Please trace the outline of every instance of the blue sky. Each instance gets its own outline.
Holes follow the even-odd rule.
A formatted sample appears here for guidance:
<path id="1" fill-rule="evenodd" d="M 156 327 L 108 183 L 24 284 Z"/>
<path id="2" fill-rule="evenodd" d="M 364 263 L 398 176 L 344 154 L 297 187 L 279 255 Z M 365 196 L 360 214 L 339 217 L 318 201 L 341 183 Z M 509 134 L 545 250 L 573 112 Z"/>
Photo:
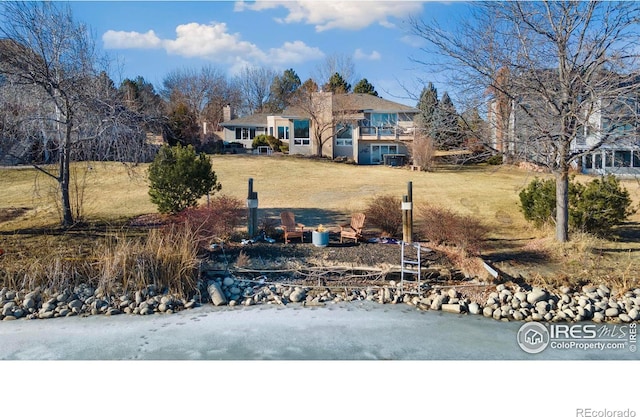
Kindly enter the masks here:
<path id="1" fill-rule="evenodd" d="M 464 4 L 454 2 L 386 1 L 288 1 L 134 1 L 80 1 L 70 2 L 75 20 L 88 24 L 94 33 L 99 47 L 116 61 L 111 74 L 115 82 L 140 75 L 160 90 L 164 78 L 170 71 L 181 68 L 198 68 L 210 64 L 233 76 L 245 65 L 270 67 L 279 73 L 292 67 L 303 81 L 315 75 L 318 67 L 326 57 L 335 54 L 352 57 L 355 66 L 356 80 L 366 77 L 383 97 L 410 105 L 416 104 L 405 91 L 419 92 L 422 85 L 418 80 L 433 81 L 441 95 L 447 88 L 435 75 L 411 61 L 411 57 L 424 58 L 420 40 L 411 36 L 407 21 L 411 15 L 429 19 L 448 18 L 464 10 Z"/>

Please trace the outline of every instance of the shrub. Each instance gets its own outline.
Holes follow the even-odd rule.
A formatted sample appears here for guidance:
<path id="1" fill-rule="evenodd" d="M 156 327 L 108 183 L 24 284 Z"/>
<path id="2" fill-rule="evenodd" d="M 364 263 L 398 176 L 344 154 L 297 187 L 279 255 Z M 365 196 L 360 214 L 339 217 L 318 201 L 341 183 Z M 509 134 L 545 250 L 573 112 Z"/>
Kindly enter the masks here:
<path id="1" fill-rule="evenodd" d="M 616 176 L 608 175 L 599 179 L 595 179 L 586 185 L 578 183 L 573 183 L 573 190 L 570 194 L 569 216 L 570 224 L 573 228 L 597 234 L 608 234 L 612 227 L 623 222 L 637 211 L 631 207 L 632 203 L 628 191 L 622 188 Z"/>
<path id="2" fill-rule="evenodd" d="M 157 205 L 160 213 L 177 213 L 188 207 L 195 207 L 198 199 L 207 193 L 219 191 L 222 187 L 217 181 L 216 173 L 212 170 L 210 161 L 204 153 L 197 154 L 192 146 L 183 147 L 179 145 L 171 147 L 165 145 L 161 147 L 150 167 L 148 173 L 150 184 L 149 194 L 153 203 Z"/>
<path id="3" fill-rule="evenodd" d="M 502 165 L 503 163 L 503 155 L 501 154 L 495 154 L 487 158 L 487 164 L 492 165 Z"/>
<path id="4" fill-rule="evenodd" d="M 597 234 L 608 234 L 612 227 L 625 221 L 627 217 L 635 213 L 628 191 L 621 186 L 617 178 L 611 174 L 599 179 L 594 179 L 586 185 L 578 183 L 572 178 L 569 183 L 569 224 L 572 229 Z M 536 227 L 553 222 L 555 217 L 556 195 L 556 185 L 554 179 L 542 180 L 535 178 L 526 188 L 520 192 L 521 209 L 526 220 L 533 222 Z"/>
<path id="5" fill-rule="evenodd" d="M 435 151 L 433 140 L 430 136 L 424 135 L 417 135 L 414 140 L 411 147 L 411 154 L 414 166 L 420 167 L 421 170 L 426 171 L 430 171 L 433 167 L 434 163 Z"/>
<path id="6" fill-rule="evenodd" d="M 397 197 L 389 195 L 377 196 L 370 200 L 364 212 L 368 223 L 381 229 L 383 233 L 392 237 L 400 235 L 402 227 L 402 215 L 401 206 L 402 200 Z"/>
<path id="7" fill-rule="evenodd" d="M 538 228 L 552 220 L 555 215 L 556 202 L 555 193 L 555 182 L 553 179 L 541 180 L 535 177 L 525 189 L 521 190 L 519 194 L 521 205 L 521 209 L 526 220 L 532 222 Z"/>
<path id="8" fill-rule="evenodd" d="M 241 225 L 245 217 L 245 213 L 243 202 L 239 199 L 235 197 L 224 195 L 220 195 L 211 199 L 208 205 L 197 207 L 190 207 L 175 215 L 172 219 L 172 224 L 181 224 L 188 228 L 196 241 L 197 245 L 202 248 L 206 247 L 215 240 L 219 240 L 226 241 L 230 240 L 236 228 Z"/>
<path id="9" fill-rule="evenodd" d="M 480 253 L 488 228 L 480 220 L 468 215 L 463 215 L 444 208 L 431 205 L 421 205 L 416 208 L 415 212 L 418 222 L 414 227 L 416 232 L 423 238 L 428 240 L 437 245 L 450 245 L 458 247 L 468 254 Z"/>
<path id="10" fill-rule="evenodd" d="M 252 144 L 252 148 L 255 149 L 261 146 L 269 146 L 273 150 L 277 152 L 281 150 L 283 143 L 282 141 L 270 135 L 258 135 L 253 139 Z"/>

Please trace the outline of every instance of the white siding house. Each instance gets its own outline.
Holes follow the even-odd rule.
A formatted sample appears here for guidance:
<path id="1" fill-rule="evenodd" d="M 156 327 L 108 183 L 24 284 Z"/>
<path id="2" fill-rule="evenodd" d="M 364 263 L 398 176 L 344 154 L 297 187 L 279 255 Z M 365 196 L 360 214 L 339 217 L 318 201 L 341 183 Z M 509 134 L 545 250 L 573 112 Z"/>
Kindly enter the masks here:
<path id="1" fill-rule="evenodd" d="M 227 121 L 221 124 L 224 129 L 224 140 L 242 142 L 249 149 L 254 136 L 264 133 L 271 135 L 289 144 L 289 154 L 316 155 L 322 141 L 322 156 L 333 158 L 342 157 L 353 161 L 358 164 L 381 164 L 385 162 L 385 155 L 397 155 L 406 161 L 410 160 L 408 150 L 415 136 L 414 116 L 419 112 L 416 108 L 397 103 L 367 94 L 349 94 L 313 93 L 315 113 L 312 117 L 309 112 L 296 108 L 290 108 L 279 114 L 257 114 Z"/>

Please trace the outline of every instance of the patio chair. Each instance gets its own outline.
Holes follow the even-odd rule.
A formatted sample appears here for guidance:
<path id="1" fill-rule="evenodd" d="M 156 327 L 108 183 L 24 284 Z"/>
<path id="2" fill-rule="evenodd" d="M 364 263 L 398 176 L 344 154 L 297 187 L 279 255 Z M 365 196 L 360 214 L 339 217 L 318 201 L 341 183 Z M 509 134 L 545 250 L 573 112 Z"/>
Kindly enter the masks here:
<path id="1" fill-rule="evenodd" d="M 362 232 L 364 227 L 365 217 L 365 213 L 356 213 L 352 215 L 350 224 L 340 225 L 340 242 L 342 243 L 344 238 L 354 239 L 357 244 L 358 239 L 362 239 Z"/>
<path id="2" fill-rule="evenodd" d="M 284 238 L 285 244 L 288 243 L 290 238 L 295 238 L 300 237 L 302 242 L 304 242 L 304 224 L 296 223 L 294 213 L 289 211 L 285 211 L 280 213 L 281 221 L 281 226 L 284 232 Z"/>

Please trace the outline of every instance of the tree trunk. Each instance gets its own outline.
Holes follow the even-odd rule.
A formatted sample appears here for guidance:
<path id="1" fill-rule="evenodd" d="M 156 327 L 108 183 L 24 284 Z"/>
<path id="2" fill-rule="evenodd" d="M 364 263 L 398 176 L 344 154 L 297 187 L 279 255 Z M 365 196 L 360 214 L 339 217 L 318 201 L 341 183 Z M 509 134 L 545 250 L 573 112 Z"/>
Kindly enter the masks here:
<path id="1" fill-rule="evenodd" d="M 556 188 L 556 240 L 560 242 L 568 242 L 568 183 L 569 185 L 568 176 L 569 178 L 568 167 L 563 166 L 559 170 L 555 172 Z"/>
<path id="2" fill-rule="evenodd" d="M 69 227 L 73 225 L 74 221 L 71 207 L 70 192 L 70 176 L 71 142 L 71 136 L 72 124 L 68 117 L 67 119 L 66 129 L 60 156 L 59 179 L 58 177 L 61 192 L 62 214 L 62 226 Z"/>

